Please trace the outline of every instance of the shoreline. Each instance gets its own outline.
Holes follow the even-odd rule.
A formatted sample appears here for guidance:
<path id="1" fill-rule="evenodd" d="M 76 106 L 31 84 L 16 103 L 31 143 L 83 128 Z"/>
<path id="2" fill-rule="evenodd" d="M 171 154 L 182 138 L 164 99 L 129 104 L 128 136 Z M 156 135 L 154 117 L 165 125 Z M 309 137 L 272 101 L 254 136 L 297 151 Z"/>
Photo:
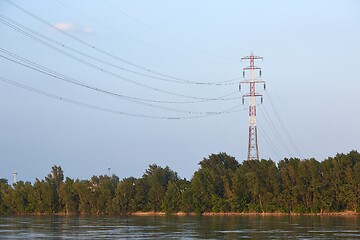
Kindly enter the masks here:
<path id="1" fill-rule="evenodd" d="M 125 215 L 138 216 L 164 216 L 168 215 L 173 216 L 351 216 L 360 215 L 360 213 L 353 211 L 345 211 L 343 212 L 335 212 L 313 213 L 293 213 L 271 212 L 268 213 L 264 212 L 265 213 L 250 212 L 205 212 L 201 214 L 193 213 L 195 212 L 187 213 L 182 212 L 167 214 L 163 212 L 136 212 L 127 214 Z"/>
<path id="2" fill-rule="evenodd" d="M 205 216 L 203 217 L 212 216 L 353 216 L 360 215 L 360 213 L 355 211 L 332 212 L 314 213 L 294 213 L 272 212 L 210 212 L 198 213 L 192 212 L 188 213 L 184 212 L 171 213 L 159 212 L 149 211 L 151 212 L 134 212 L 130 213 L 110 214 L 95 214 L 77 213 L 79 214 L 73 213 L 29 213 L 21 214 L 19 213 L 9 214 L 6 216 L 141 216 L 175 216 Z"/>

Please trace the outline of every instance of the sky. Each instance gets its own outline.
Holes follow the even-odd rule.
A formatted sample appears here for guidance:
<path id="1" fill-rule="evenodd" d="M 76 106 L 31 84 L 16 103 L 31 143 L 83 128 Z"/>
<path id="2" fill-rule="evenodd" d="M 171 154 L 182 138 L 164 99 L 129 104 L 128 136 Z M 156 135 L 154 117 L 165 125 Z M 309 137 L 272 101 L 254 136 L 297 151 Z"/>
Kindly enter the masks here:
<path id="1" fill-rule="evenodd" d="M 132 176 L 140 178 L 150 164 L 168 166 L 183 178 L 191 179 L 200 161 L 212 154 L 223 152 L 235 157 L 240 163 L 247 158 L 248 130 L 248 98 L 242 103 L 242 96 L 250 91 L 245 83 L 239 92 L 239 82 L 249 79 L 248 72 L 243 78 L 243 69 L 250 64 L 240 59 L 251 54 L 263 57 L 263 61 L 256 61 L 256 65 L 262 69 L 262 77 L 257 79 L 266 81 L 266 91 L 260 83 L 255 90 L 263 96 L 263 104 L 257 99 L 257 117 L 259 157 L 277 162 L 287 157 L 314 158 L 320 161 L 337 154 L 359 149 L 360 121 L 359 89 L 360 79 L 357 74 L 360 52 L 360 2 L 355 0 L 333 1 L 300 1 L 176 0 L 172 1 L 160 0 L 145 1 L 83 0 L 25 1 L 5 0 L 0 2 L 0 178 L 6 178 L 12 184 L 14 171 L 18 180 L 35 182 L 35 178 L 42 179 L 49 174 L 53 165 L 61 166 L 65 176 L 76 179 L 88 179 L 96 175 L 117 174 L 120 179 Z"/>

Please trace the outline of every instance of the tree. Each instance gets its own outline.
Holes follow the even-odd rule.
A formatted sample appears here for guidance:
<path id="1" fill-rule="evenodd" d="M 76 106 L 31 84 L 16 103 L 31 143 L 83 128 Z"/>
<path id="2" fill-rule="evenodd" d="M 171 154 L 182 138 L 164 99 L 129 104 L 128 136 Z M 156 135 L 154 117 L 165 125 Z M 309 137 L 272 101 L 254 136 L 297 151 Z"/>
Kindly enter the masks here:
<path id="1" fill-rule="evenodd" d="M 181 194 L 180 188 L 179 188 L 175 182 L 171 181 L 170 181 L 168 185 L 167 190 L 165 194 L 164 198 L 162 202 L 162 208 L 164 212 L 169 213 L 173 213 L 178 212 L 180 208 Z"/>
<path id="2" fill-rule="evenodd" d="M 207 211 L 211 211 L 211 193 L 214 192 L 212 183 L 208 182 L 207 177 L 205 173 L 205 171 L 200 171 L 200 170 L 196 172 L 195 173 L 191 181 L 190 188 L 191 194 L 192 192 L 193 197 L 192 201 L 195 212 L 199 213 L 199 214 Z"/>
<path id="3" fill-rule="evenodd" d="M 78 202 L 79 206 L 78 209 L 79 213 L 86 214 L 95 213 L 95 197 L 93 193 L 95 190 L 93 186 L 89 180 L 81 180 L 77 179 L 73 184 L 73 188 L 75 193 L 78 197 Z"/>
<path id="4" fill-rule="evenodd" d="M 231 211 L 236 212 L 242 212 L 249 211 L 248 205 L 250 202 L 250 195 L 246 180 L 246 174 L 240 164 L 240 166 L 236 171 L 233 180 L 233 186 L 232 188 L 233 194 L 229 200 L 231 208 Z"/>
<path id="5" fill-rule="evenodd" d="M 279 179 L 280 179 L 279 175 L 278 170 L 275 163 L 271 160 L 260 160 L 259 168 L 257 172 L 257 176 L 260 180 L 259 199 L 260 207 L 263 212 L 272 212 L 280 210 L 277 197 L 280 193 L 280 183 Z"/>
<path id="6" fill-rule="evenodd" d="M 58 166 L 54 165 L 50 174 L 49 173 L 47 177 L 45 177 L 45 181 L 43 180 L 42 179 L 41 184 L 38 183 L 40 186 L 40 198 L 42 203 L 42 207 L 41 212 L 52 213 L 56 213 L 61 211 L 63 207 L 59 198 L 60 186 L 62 184 L 64 177 L 63 172 L 60 166 Z"/>
<path id="7" fill-rule="evenodd" d="M 320 212 L 328 212 L 337 209 L 336 205 L 337 186 L 335 185 L 341 184 L 335 180 L 336 176 L 335 172 L 334 171 L 334 164 L 332 159 L 328 158 L 320 164 L 322 175 L 322 183 L 323 187 L 320 190 L 321 199 L 320 202 Z"/>
<path id="8" fill-rule="evenodd" d="M 100 175 L 98 179 L 99 186 L 97 187 L 95 192 L 96 192 L 98 203 L 97 201 L 98 211 L 100 213 L 106 213 L 108 214 L 113 212 L 112 206 L 112 201 L 115 195 L 116 188 L 119 181 L 118 177 L 114 175 L 110 177 L 106 175 L 104 176 Z"/>
<path id="9" fill-rule="evenodd" d="M 298 176 L 297 174 L 298 170 L 298 166 L 301 159 L 293 158 L 288 159 L 286 158 L 278 163 L 278 167 L 280 172 L 280 204 L 282 205 L 282 209 L 287 212 L 294 212 L 298 206 L 299 202 L 299 188 L 297 180 Z"/>
<path id="10" fill-rule="evenodd" d="M 137 208 L 136 209 L 135 196 L 135 185 L 136 179 L 132 177 L 128 178 L 126 178 L 121 181 L 117 184 L 117 187 L 115 193 L 115 197 L 113 203 L 114 207 L 114 211 L 120 213 L 128 213 L 135 212 Z"/>
<path id="11" fill-rule="evenodd" d="M 152 211 L 161 211 L 162 203 L 164 197 L 167 189 L 168 183 L 171 181 L 178 181 L 179 179 L 177 173 L 173 171 L 167 166 L 163 168 L 154 164 L 150 165 L 143 176 L 143 178 L 149 187 L 148 196 L 147 208 Z"/>
<path id="12" fill-rule="evenodd" d="M 336 205 L 337 211 L 348 210 L 356 210 L 357 201 L 356 194 L 356 186 L 354 174 L 354 165 L 356 162 L 358 154 L 354 151 L 347 154 L 337 154 L 334 159 L 329 160 L 333 162 L 333 172 L 337 179 L 333 179 L 333 183 L 335 186 L 336 201 Z"/>
<path id="13" fill-rule="evenodd" d="M 193 200 L 195 211 L 200 212 L 210 211 L 217 212 L 224 212 L 230 210 L 230 200 L 233 195 L 232 188 L 232 183 L 236 170 L 239 165 L 235 158 L 230 156 L 225 153 L 211 154 L 207 159 L 205 158 L 199 163 L 200 169 L 196 171 L 191 182 L 191 188 L 195 198 Z"/>
<path id="14" fill-rule="evenodd" d="M 42 180 L 39 185 L 40 185 L 40 195 L 41 199 L 40 203 L 41 211 L 39 212 L 49 213 L 53 213 L 57 212 L 55 211 L 57 207 L 58 202 L 58 198 L 55 187 L 51 178 L 47 177 L 46 176 L 45 180 L 46 181 Z"/>
<path id="15" fill-rule="evenodd" d="M 135 207 L 135 211 L 150 211 L 148 204 L 148 194 L 150 186 L 149 185 L 146 179 L 142 178 L 141 178 L 134 181 L 135 193 L 134 199 Z"/>
<path id="16" fill-rule="evenodd" d="M 334 157 L 330 157 L 321 162 L 311 159 L 302 160 L 295 158 L 281 160 L 277 165 L 271 160 L 249 160 L 240 164 L 232 157 L 225 153 L 213 154 L 199 162 L 200 167 L 194 174 L 191 181 L 179 178 L 177 174 L 168 167 L 163 168 L 155 164 L 149 165 L 142 177 L 138 179 L 131 177 L 120 180 L 116 175 L 108 176 L 94 176 L 89 180 L 74 180 L 67 177 L 64 183 L 64 173 L 60 166 L 53 165 L 50 173 L 42 180 L 36 179 L 33 185 L 29 182 L 20 181 L 10 186 L 7 179 L 0 178 L 0 214 L 25 213 L 66 213 L 105 214 L 128 213 L 139 211 L 163 211 L 167 213 L 174 213 L 179 211 L 200 213 L 207 212 L 270 212 L 279 211 L 286 212 L 309 213 L 340 211 L 360 211 L 360 154 L 356 151 L 352 151 L 347 154 L 338 154 Z"/>
<path id="17" fill-rule="evenodd" d="M 28 182 L 18 181 L 18 182 L 14 184 L 14 191 L 12 191 L 12 208 L 14 212 L 21 213 L 29 213 L 34 211 L 33 206 L 29 204 L 29 196 L 32 191 L 32 186 L 30 182 Z"/>
<path id="18" fill-rule="evenodd" d="M 8 184 L 8 180 L 4 178 L 0 178 L 0 214 L 7 214 L 11 213 L 11 199 L 12 189 L 10 185 Z"/>
<path id="19" fill-rule="evenodd" d="M 323 187 L 321 167 L 319 162 L 312 158 L 313 159 L 305 160 L 301 161 L 299 165 L 300 184 L 300 192 L 302 196 L 304 207 L 306 208 L 306 212 L 310 212 L 312 213 L 319 212 L 320 208 L 321 195 L 320 191 Z"/>
<path id="20" fill-rule="evenodd" d="M 79 197 L 76 193 L 74 187 L 74 180 L 69 178 L 67 176 L 65 182 L 60 183 L 60 187 L 59 196 L 61 202 L 64 206 L 64 210 L 66 214 L 73 213 L 78 213 L 79 207 Z"/>
<path id="21" fill-rule="evenodd" d="M 260 160 L 248 160 L 243 162 L 241 166 L 239 168 L 239 175 L 243 177 L 243 182 L 246 188 L 247 197 L 248 201 L 247 202 L 247 206 L 248 210 L 252 212 L 256 212 L 263 211 L 262 204 L 262 196 L 260 191 L 261 183 L 261 177 L 259 173 Z"/>
<path id="22" fill-rule="evenodd" d="M 356 206 L 356 211 L 359 212 L 360 210 L 360 158 L 359 161 L 354 164 L 354 179 L 356 190 L 357 201 Z"/>

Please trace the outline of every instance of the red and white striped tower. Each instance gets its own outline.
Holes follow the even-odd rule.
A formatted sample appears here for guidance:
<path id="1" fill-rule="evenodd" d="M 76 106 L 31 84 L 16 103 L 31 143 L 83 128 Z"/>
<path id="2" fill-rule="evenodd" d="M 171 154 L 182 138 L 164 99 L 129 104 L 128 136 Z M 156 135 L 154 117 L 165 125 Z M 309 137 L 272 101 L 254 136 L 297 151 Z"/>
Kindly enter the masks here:
<path id="1" fill-rule="evenodd" d="M 264 58 L 259 56 L 254 56 L 251 51 L 251 55 L 241 58 L 243 60 L 250 60 L 250 66 L 243 68 L 243 77 L 245 77 L 245 71 L 250 71 L 250 79 L 246 80 L 240 82 L 239 88 L 241 89 L 241 84 L 249 84 L 249 93 L 243 95 L 242 100 L 244 105 L 244 97 L 249 97 L 249 125 L 248 148 L 248 155 L 247 160 L 255 160 L 259 159 L 258 146 L 257 136 L 256 115 L 256 98 L 261 96 L 261 104 L 263 100 L 263 95 L 256 92 L 256 83 L 263 83 L 265 88 L 265 81 L 255 78 L 254 70 L 259 70 L 259 77 L 261 77 L 261 68 L 254 65 L 255 60 L 261 60 Z"/>

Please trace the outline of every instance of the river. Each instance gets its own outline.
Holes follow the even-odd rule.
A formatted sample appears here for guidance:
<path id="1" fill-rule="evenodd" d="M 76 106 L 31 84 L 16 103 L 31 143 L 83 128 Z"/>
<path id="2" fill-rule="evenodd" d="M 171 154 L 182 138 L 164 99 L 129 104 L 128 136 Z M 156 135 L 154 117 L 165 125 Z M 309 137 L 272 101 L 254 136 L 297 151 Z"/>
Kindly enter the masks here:
<path id="1" fill-rule="evenodd" d="M 272 216 L 248 215 L 246 216 L 115 216 L 92 217 L 40 216 L 18 216 L 0 217 L 0 239 L 122 239 L 360 239 L 360 216 Z"/>

